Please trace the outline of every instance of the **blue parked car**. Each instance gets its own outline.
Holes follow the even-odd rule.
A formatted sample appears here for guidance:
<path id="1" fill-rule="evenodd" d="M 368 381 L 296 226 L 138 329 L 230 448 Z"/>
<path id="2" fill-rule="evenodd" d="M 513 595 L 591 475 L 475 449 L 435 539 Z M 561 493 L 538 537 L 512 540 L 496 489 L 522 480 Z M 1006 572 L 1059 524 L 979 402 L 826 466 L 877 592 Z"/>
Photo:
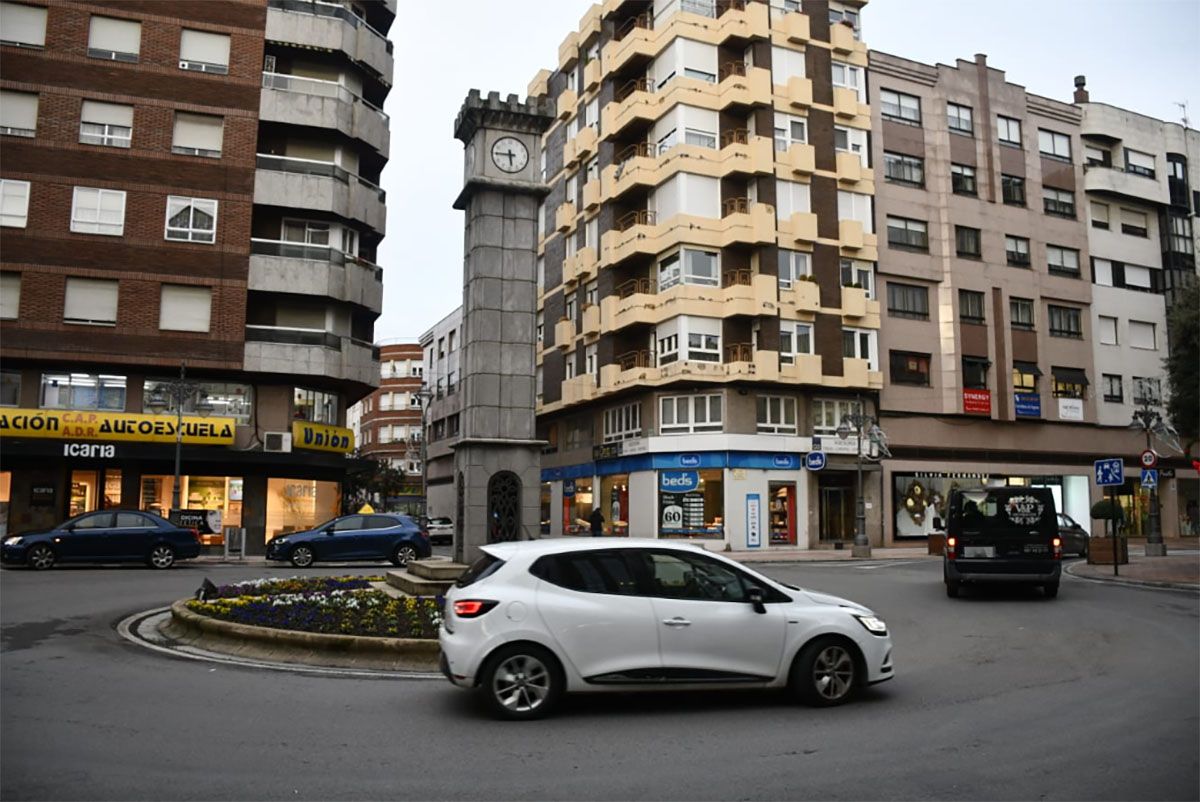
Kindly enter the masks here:
<path id="1" fill-rule="evenodd" d="M 0 549 L 0 562 L 26 565 L 37 570 L 49 569 L 59 562 L 102 562 L 143 561 L 155 568 L 168 569 L 178 560 L 198 557 L 201 550 L 200 536 L 197 530 L 177 526 L 156 514 L 132 510 L 107 510 L 78 515 L 49 530 L 23 533 L 6 537 Z"/>
<path id="2" fill-rule="evenodd" d="M 431 557 L 430 537 L 408 515 L 394 514 L 353 514 L 336 518 L 311 530 L 288 534 L 272 539 L 267 546 L 266 557 L 271 560 L 288 561 L 301 568 L 310 566 L 317 561 L 389 560 L 397 566 L 404 566 L 411 560 Z"/>

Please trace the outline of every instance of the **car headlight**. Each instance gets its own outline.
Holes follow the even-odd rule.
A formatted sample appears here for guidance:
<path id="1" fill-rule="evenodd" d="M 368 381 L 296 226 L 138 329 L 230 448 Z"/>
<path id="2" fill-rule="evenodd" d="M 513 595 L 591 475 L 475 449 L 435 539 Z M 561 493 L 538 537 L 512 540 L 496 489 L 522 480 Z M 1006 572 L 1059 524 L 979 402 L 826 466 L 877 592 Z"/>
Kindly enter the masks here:
<path id="1" fill-rule="evenodd" d="M 277 537 L 271 542 L 277 545 L 283 545 L 288 542 L 287 538 L 283 537 Z"/>
<path id="2" fill-rule="evenodd" d="M 881 619 L 874 615 L 854 614 L 854 616 L 864 628 L 873 634 L 881 636 L 887 634 L 887 628 L 885 622 Z"/>
<path id="3" fill-rule="evenodd" d="M 20 536 L 11 536 L 4 540 L 5 545 L 19 545 L 24 539 Z"/>

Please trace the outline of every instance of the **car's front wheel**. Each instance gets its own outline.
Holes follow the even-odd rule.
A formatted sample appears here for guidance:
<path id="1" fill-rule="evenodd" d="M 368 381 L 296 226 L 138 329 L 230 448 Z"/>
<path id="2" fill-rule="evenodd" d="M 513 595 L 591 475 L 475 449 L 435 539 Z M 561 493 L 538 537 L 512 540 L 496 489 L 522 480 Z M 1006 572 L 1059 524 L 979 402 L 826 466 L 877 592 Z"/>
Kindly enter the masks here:
<path id="1" fill-rule="evenodd" d="M 311 566 L 316 558 L 311 548 L 307 546 L 300 545 L 293 548 L 290 556 L 290 560 L 293 565 L 300 568 L 305 568 Z"/>
<path id="2" fill-rule="evenodd" d="M 1057 597 L 1059 589 L 1059 582 L 1054 582 L 1043 585 L 1043 591 L 1046 598 L 1052 599 Z"/>
<path id="3" fill-rule="evenodd" d="M 148 562 L 151 567 L 158 569 L 166 569 L 172 567 L 175 561 L 175 552 L 174 548 L 166 544 L 157 544 L 152 548 L 148 558 Z"/>
<path id="4" fill-rule="evenodd" d="M 406 566 L 411 561 L 417 559 L 418 556 L 415 548 L 409 544 L 398 544 L 395 548 L 391 556 L 391 562 L 396 565 L 402 567 Z"/>
<path id="5" fill-rule="evenodd" d="M 848 701 L 854 696 L 859 684 L 858 662 L 851 646 L 839 639 L 826 637 L 815 640 L 804 647 L 793 665 L 790 685 L 801 702 L 813 706 L 834 706 Z"/>
<path id="6" fill-rule="evenodd" d="M 518 644 L 500 649 L 489 661 L 481 679 L 480 688 L 486 706 L 497 718 L 513 720 L 529 720 L 539 718 L 549 713 L 557 703 L 564 689 L 565 681 L 556 660 L 546 649 L 532 644 Z"/>
<path id="7" fill-rule="evenodd" d="M 50 546 L 43 544 L 37 544 L 30 548 L 26 559 L 29 566 L 36 570 L 45 570 L 50 568 L 54 565 L 56 558 L 54 551 Z"/>

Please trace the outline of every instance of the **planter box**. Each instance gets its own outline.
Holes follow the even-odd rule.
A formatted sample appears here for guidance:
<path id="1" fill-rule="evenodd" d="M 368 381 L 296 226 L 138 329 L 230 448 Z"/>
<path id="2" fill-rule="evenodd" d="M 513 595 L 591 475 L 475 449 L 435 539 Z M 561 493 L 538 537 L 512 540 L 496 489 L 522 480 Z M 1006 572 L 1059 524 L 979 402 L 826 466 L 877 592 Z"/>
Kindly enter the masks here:
<path id="1" fill-rule="evenodd" d="M 928 554 L 933 555 L 944 555 L 946 536 L 943 534 L 932 534 L 928 536 Z"/>
<path id="2" fill-rule="evenodd" d="M 1087 564 L 1106 565 L 1113 565 L 1114 541 L 1117 545 L 1118 565 L 1128 564 L 1129 560 L 1128 551 L 1128 539 L 1123 537 L 1115 539 L 1111 538 L 1094 538 L 1089 539 Z"/>

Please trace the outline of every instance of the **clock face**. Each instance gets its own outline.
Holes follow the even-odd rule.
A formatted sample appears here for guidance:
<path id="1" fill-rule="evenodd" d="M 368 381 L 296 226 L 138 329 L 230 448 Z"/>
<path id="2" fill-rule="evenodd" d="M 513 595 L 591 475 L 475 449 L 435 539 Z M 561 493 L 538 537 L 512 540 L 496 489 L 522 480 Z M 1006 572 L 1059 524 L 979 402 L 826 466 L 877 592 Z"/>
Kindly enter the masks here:
<path id="1" fill-rule="evenodd" d="M 516 173 L 524 169 L 528 161 L 528 150 L 521 141 L 513 137 L 506 136 L 496 140 L 491 149 L 491 157 L 495 165 L 501 170 L 507 173 Z"/>

